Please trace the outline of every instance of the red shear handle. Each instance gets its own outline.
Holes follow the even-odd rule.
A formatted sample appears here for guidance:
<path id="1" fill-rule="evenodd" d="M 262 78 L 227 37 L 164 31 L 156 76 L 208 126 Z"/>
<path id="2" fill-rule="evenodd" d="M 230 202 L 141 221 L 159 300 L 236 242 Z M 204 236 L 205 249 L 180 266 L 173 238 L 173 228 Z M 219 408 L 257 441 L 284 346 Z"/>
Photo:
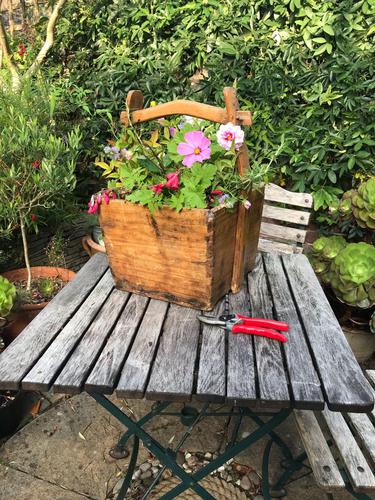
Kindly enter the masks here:
<path id="1" fill-rule="evenodd" d="M 288 331 L 289 327 L 288 323 L 274 320 L 270 319 L 260 318 L 253 318 L 237 314 L 235 316 L 243 321 L 243 325 L 250 326 L 265 328 L 273 328 L 277 330 L 284 331 Z"/>
<path id="2" fill-rule="evenodd" d="M 258 335 L 261 336 L 280 341 L 281 342 L 286 342 L 287 338 L 282 334 L 274 330 L 263 328 L 238 324 L 233 326 L 231 331 L 234 334 L 238 333 Z"/>

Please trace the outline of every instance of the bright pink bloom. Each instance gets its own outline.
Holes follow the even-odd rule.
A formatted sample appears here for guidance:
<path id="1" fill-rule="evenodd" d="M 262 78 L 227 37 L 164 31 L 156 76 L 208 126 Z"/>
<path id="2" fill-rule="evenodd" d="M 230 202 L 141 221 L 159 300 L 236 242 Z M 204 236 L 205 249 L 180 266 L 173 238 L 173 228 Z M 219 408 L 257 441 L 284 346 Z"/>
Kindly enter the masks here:
<path id="1" fill-rule="evenodd" d="M 177 171 L 172 173 L 166 174 L 166 178 L 168 179 L 166 185 L 167 188 L 173 190 L 178 190 L 179 186 L 179 172 Z"/>
<path id="2" fill-rule="evenodd" d="M 220 196 L 224 193 L 223 192 L 222 190 L 213 190 L 212 192 L 211 190 L 211 195 L 215 195 Z"/>
<path id="3" fill-rule="evenodd" d="M 244 141 L 244 132 L 240 126 L 234 125 L 230 122 L 220 126 L 217 132 L 217 140 L 220 146 L 227 150 L 231 149 L 233 142 L 237 151 L 242 145 Z"/>
<path id="4" fill-rule="evenodd" d="M 161 183 L 159 184 L 154 185 L 149 188 L 155 192 L 153 193 L 159 194 L 161 193 L 163 189 L 166 185 Z"/>
<path id="5" fill-rule="evenodd" d="M 211 155 L 210 147 L 211 143 L 210 139 L 206 138 L 202 131 L 192 131 L 186 133 L 184 137 L 186 142 L 182 142 L 178 144 L 177 151 L 179 155 L 185 156 L 182 162 L 184 166 L 191 167 L 196 161 L 201 163 L 205 160 L 209 159 Z"/>
<path id="6" fill-rule="evenodd" d="M 169 127 L 169 133 L 171 138 L 173 138 L 177 130 L 176 127 Z"/>
<path id="7" fill-rule="evenodd" d="M 19 56 L 22 57 L 27 53 L 27 50 L 25 45 L 23 44 L 19 44 L 18 46 L 19 52 Z"/>
<path id="8" fill-rule="evenodd" d="M 100 193 L 99 193 L 97 197 L 97 204 L 100 205 L 102 201 L 102 197 Z"/>
<path id="9" fill-rule="evenodd" d="M 86 211 L 90 214 L 93 214 L 97 212 L 99 206 L 94 196 L 92 196 L 89 203 L 88 204 L 88 211 Z"/>
<path id="10" fill-rule="evenodd" d="M 248 209 L 246 210 L 250 209 L 251 205 L 251 202 L 249 200 L 245 200 L 243 204 L 244 204 L 245 209 Z"/>
<path id="11" fill-rule="evenodd" d="M 108 205 L 110 200 L 109 193 L 110 192 L 106 191 L 103 193 L 103 197 L 105 204 L 107 204 Z"/>
<path id="12" fill-rule="evenodd" d="M 113 191 L 112 191 L 111 195 L 112 199 L 116 199 L 117 197 L 116 193 Z"/>

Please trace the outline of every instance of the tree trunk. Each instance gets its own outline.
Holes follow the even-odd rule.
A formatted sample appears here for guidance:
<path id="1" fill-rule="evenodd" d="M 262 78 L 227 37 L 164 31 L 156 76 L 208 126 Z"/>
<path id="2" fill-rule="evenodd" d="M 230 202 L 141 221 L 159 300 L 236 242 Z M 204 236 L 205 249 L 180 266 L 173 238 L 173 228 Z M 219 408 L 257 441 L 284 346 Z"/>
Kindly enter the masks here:
<path id="1" fill-rule="evenodd" d="M 23 217 L 24 216 L 20 215 L 20 225 L 22 238 L 24 257 L 25 263 L 27 270 L 27 285 L 26 290 L 30 292 L 31 286 L 31 282 L 32 278 L 31 269 L 29 258 L 28 244 L 27 241 L 26 230 L 24 222 Z"/>

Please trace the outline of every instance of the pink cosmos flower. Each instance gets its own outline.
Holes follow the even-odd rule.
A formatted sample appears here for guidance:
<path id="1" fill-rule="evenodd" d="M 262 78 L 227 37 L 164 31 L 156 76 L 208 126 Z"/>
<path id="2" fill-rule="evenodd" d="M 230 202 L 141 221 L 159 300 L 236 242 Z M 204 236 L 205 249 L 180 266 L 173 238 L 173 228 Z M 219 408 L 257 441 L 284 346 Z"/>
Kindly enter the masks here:
<path id="1" fill-rule="evenodd" d="M 162 183 L 154 185 L 149 188 L 154 191 L 155 194 L 159 194 L 161 193 L 163 189 L 166 185 Z"/>
<path id="2" fill-rule="evenodd" d="M 220 126 L 217 132 L 217 140 L 220 146 L 227 150 L 231 149 L 233 142 L 235 145 L 235 149 L 238 150 L 242 145 L 244 141 L 244 132 L 240 126 L 234 125 L 230 122 Z"/>
<path id="3" fill-rule="evenodd" d="M 246 210 L 250 209 L 251 205 L 251 202 L 249 200 L 245 200 L 244 203 L 243 203 Z"/>
<path id="4" fill-rule="evenodd" d="M 178 190 L 179 186 L 179 172 L 177 171 L 172 173 L 166 174 L 166 178 L 168 179 L 166 185 L 167 188 L 173 190 Z"/>
<path id="5" fill-rule="evenodd" d="M 196 161 L 201 163 L 205 160 L 209 159 L 211 155 L 211 151 L 210 147 L 211 143 L 210 139 L 206 138 L 202 131 L 190 131 L 192 132 L 187 132 L 184 136 L 186 142 L 182 142 L 178 144 L 177 151 L 179 155 L 185 156 L 182 162 L 184 166 L 191 167 Z"/>

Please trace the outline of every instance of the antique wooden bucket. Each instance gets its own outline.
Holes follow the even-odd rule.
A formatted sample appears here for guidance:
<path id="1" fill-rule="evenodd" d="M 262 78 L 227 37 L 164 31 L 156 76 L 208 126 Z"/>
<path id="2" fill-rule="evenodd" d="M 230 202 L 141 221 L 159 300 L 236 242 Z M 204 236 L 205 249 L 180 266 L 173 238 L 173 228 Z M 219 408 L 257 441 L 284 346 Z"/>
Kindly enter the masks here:
<path id="1" fill-rule="evenodd" d="M 122 290 L 143 294 L 147 296 L 203 310 L 211 310 L 219 299 L 229 291 L 238 292 L 243 284 L 245 274 L 253 267 L 258 243 L 263 202 L 263 193 L 255 191 L 247 194 L 252 204 L 251 209 L 247 211 L 241 203 L 233 209 L 218 207 L 211 209 L 184 209 L 180 212 L 166 207 L 151 214 L 148 208 L 122 200 L 113 200 L 108 205 L 100 204 L 99 219 L 103 232 L 105 244 L 111 270 L 117 287 Z M 235 90 L 231 88 L 224 88 L 226 110 L 190 101 L 175 101 L 143 110 L 143 95 L 138 91 L 129 92 L 127 100 L 131 115 L 122 113 L 121 118 L 124 123 L 128 123 L 129 118 L 135 123 L 175 114 L 185 114 L 222 123 L 251 124 L 251 113 L 239 111 Z M 237 162 L 239 173 L 243 174 L 249 164 L 246 144 L 240 150 Z"/>

